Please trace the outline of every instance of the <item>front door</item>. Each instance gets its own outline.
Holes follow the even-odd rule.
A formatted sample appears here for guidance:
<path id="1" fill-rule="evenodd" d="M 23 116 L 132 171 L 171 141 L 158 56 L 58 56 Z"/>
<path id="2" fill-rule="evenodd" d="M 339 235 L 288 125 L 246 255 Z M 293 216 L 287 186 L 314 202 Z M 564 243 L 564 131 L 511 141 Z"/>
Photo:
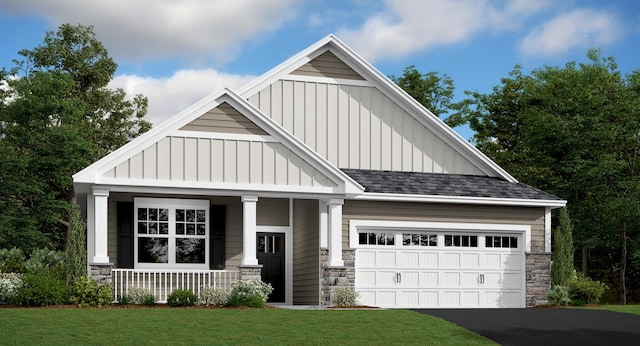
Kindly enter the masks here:
<path id="1" fill-rule="evenodd" d="M 285 302 L 285 233 L 257 233 L 257 257 L 258 261 L 263 267 L 261 273 L 262 281 L 271 284 L 273 288 L 273 292 L 269 297 L 268 302 Z"/>

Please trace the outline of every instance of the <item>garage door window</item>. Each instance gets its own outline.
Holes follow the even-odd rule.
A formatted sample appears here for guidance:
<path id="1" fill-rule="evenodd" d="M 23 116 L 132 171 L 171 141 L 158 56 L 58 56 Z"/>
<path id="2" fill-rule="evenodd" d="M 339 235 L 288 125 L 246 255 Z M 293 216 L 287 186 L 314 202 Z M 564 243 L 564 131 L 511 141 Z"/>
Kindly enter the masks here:
<path id="1" fill-rule="evenodd" d="M 477 236 L 473 235 L 449 235 L 444 235 L 445 245 L 447 247 L 474 247 L 472 248 L 478 247 Z"/>
<path id="2" fill-rule="evenodd" d="M 391 246 L 395 245 L 395 235 L 391 233 L 371 232 L 366 233 L 359 233 L 359 245 L 380 245 Z"/>
<path id="3" fill-rule="evenodd" d="M 406 233 L 403 233 L 403 246 L 437 246 L 437 235 L 433 234 Z"/>
<path id="4" fill-rule="evenodd" d="M 485 236 L 486 243 L 485 241 L 485 247 L 490 248 L 518 248 L 517 241 L 517 237 L 495 236 Z"/>

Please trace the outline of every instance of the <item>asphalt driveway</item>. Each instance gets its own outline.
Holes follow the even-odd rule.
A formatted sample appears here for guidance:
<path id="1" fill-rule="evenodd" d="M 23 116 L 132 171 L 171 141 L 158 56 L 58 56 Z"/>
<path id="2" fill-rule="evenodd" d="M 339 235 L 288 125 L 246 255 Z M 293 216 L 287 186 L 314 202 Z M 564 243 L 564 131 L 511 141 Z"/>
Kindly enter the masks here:
<path id="1" fill-rule="evenodd" d="M 534 308 L 528 309 L 422 309 L 413 311 L 438 317 L 466 328 L 504 345 L 640 345 L 640 316 L 599 310 L 555 308 Z"/>

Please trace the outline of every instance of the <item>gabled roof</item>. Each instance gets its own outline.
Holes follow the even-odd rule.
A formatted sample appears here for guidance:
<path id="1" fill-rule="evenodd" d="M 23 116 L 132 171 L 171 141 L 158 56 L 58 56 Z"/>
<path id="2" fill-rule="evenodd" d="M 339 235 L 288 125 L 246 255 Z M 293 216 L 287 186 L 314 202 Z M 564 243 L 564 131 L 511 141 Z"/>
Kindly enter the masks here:
<path id="1" fill-rule="evenodd" d="M 104 175 L 124 161 L 165 137 L 178 134 L 183 127 L 217 106 L 225 103 L 238 110 L 248 119 L 278 142 L 283 144 L 311 166 L 332 180 L 338 186 L 331 193 L 348 195 L 362 193 L 363 188 L 347 175 L 329 163 L 281 127 L 236 93 L 226 87 L 210 95 L 133 140 L 74 175 L 74 184 L 77 192 L 87 192 L 93 185 L 110 185 L 131 184 L 136 185 L 149 184 L 149 186 L 211 189 L 215 188 L 222 189 L 220 185 L 184 182 L 160 182 L 153 180 L 146 182 L 138 180 L 131 183 L 126 181 L 116 182 Z M 300 193 L 304 193 L 304 187 L 300 187 Z"/>
<path id="2" fill-rule="evenodd" d="M 427 109 L 370 64 L 333 35 L 329 35 L 274 68 L 240 89 L 238 93 L 244 98 L 248 98 L 280 79 L 290 75 L 304 65 L 328 51 L 340 59 L 369 83 L 380 90 L 421 123 L 450 145 L 465 158 L 474 164 L 482 171 L 489 176 L 497 176 L 511 182 L 517 182 L 517 180 L 458 134 Z"/>
<path id="3" fill-rule="evenodd" d="M 549 206 L 556 207 L 565 205 L 566 201 L 540 190 L 519 182 L 510 182 L 499 178 L 493 177 L 453 174 L 443 174 L 383 171 L 344 169 L 342 170 L 365 188 L 365 193 L 374 196 L 378 194 L 405 196 L 420 196 L 431 197 L 435 201 L 443 202 L 446 198 L 451 203 L 469 202 L 473 201 L 486 204 L 502 204 L 542 206 Z"/>

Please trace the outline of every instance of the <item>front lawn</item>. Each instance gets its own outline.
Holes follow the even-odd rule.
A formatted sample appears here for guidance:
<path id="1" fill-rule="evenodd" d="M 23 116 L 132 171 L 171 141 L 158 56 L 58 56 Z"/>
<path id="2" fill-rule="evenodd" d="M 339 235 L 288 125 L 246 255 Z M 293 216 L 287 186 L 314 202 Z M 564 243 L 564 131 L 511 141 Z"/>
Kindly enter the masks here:
<path id="1" fill-rule="evenodd" d="M 591 306 L 586 308 L 593 309 L 599 309 L 612 311 L 616 312 L 633 314 L 640 315 L 640 305 L 601 305 L 597 306 Z"/>
<path id="2" fill-rule="evenodd" d="M 70 308 L 0 308 L 0 323 L 2 330 L 0 344 L 48 344 L 95 344 L 160 344 L 183 345 L 206 344 L 282 344 L 309 345 L 318 344 L 329 345 L 346 344 L 391 345 L 462 344 L 469 345 L 473 344 L 484 345 L 493 343 L 486 338 L 440 319 L 406 310 L 318 310 L 250 309 L 244 310 L 224 309 L 172 308 L 88 308 L 84 309 Z"/>

